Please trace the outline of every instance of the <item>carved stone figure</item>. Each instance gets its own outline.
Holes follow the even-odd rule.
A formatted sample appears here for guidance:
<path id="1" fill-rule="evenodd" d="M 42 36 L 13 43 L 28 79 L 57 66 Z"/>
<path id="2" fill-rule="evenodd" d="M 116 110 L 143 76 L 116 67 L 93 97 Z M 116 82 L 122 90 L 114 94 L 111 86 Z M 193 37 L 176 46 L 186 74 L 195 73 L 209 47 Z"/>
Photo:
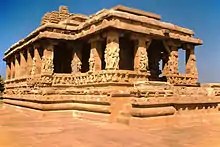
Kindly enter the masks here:
<path id="1" fill-rule="evenodd" d="M 198 73 L 196 65 L 196 59 L 195 55 L 192 54 L 192 56 L 191 54 L 188 60 L 188 63 L 186 65 L 186 73 L 194 76 L 198 76 Z"/>
<path id="2" fill-rule="evenodd" d="M 34 57 L 33 59 L 31 71 L 31 75 L 34 75 L 36 71 L 36 59 Z"/>
<path id="3" fill-rule="evenodd" d="M 148 63 L 147 52 L 143 50 L 141 50 L 140 60 L 139 65 L 139 69 L 142 70 L 146 70 L 148 67 Z"/>
<path id="4" fill-rule="evenodd" d="M 42 70 L 41 68 L 42 73 L 51 73 L 49 74 L 53 73 L 54 68 L 53 61 L 52 57 L 48 57 L 44 56 L 42 58 Z"/>
<path id="5" fill-rule="evenodd" d="M 135 125 L 140 123 L 146 126 L 147 120 L 155 116 L 163 122 L 162 118 L 171 117 L 171 125 L 175 122 L 179 122 L 184 120 L 182 116 L 189 114 L 193 114 L 194 109 L 199 110 L 203 116 L 203 111 L 199 107 L 208 107 L 212 106 L 216 113 L 219 113 L 220 105 L 220 84 L 215 87 L 208 86 L 205 89 L 203 84 L 197 83 L 198 77 L 198 72 L 196 66 L 196 58 L 194 54 L 194 46 L 202 44 L 202 41 L 193 37 L 194 31 L 168 23 L 162 22 L 160 16 L 129 8 L 122 6 L 118 6 L 108 10 L 101 11 L 91 16 L 69 13 L 67 7 L 62 6 L 59 11 L 55 11 L 45 14 L 42 20 L 42 25 L 47 24 L 38 28 L 26 38 L 20 41 L 8 49 L 5 53 L 4 59 L 7 63 L 7 71 L 5 83 L 5 91 L 2 97 L 4 101 L 8 104 L 18 105 L 41 110 L 67 110 L 76 111 L 80 110 L 81 116 L 87 116 L 94 113 L 96 118 L 105 116 L 106 120 L 114 119 L 117 122 Z M 185 75 L 178 72 L 178 48 L 183 48 L 186 52 L 187 62 Z M 164 72 L 161 76 L 161 68 Z M 27 69 L 27 73 L 22 71 Z"/>
<path id="6" fill-rule="evenodd" d="M 89 60 L 89 72 L 94 72 L 95 70 L 95 60 L 93 52 L 91 51 L 90 57 Z"/>
<path id="7" fill-rule="evenodd" d="M 81 59 L 74 58 L 71 62 L 72 73 L 75 73 L 80 72 L 81 68 L 81 64 L 82 64 L 80 60 Z"/>
<path id="8" fill-rule="evenodd" d="M 111 33 L 113 34 L 109 34 L 107 41 L 107 47 L 106 45 L 105 55 L 106 69 L 115 69 L 113 70 L 119 69 L 119 50 L 120 52 L 119 46 L 119 42 L 117 34 Z"/>
<path id="9" fill-rule="evenodd" d="M 171 74 L 178 74 L 178 51 L 172 51 L 170 54 L 167 64 L 165 64 L 164 69 L 164 74 L 163 72 L 164 75 Z"/>

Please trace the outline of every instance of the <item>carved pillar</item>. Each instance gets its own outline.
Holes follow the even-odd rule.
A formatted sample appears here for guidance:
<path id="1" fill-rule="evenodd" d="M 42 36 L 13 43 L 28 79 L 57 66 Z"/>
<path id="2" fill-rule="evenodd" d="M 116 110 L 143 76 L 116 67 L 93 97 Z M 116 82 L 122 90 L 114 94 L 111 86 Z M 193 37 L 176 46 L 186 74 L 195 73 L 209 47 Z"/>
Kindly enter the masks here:
<path id="1" fill-rule="evenodd" d="M 102 65 L 101 54 L 101 42 L 102 41 L 98 40 L 98 38 L 95 38 L 90 40 L 91 46 L 90 56 L 89 63 L 89 71 L 91 72 L 101 70 Z"/>
<path id="2" fill-rule="evenodd" d="M 20 60 L 20 54 L 18 53 L 16 54 L 15 55 L 15 78 L 21 77 L 20 76 L 20 62 L 19 64 Z"/>
<path id="3" fill-rule="evenodd" d="M 27 47 L 27 69 L 26 73 L 27 75 L 31 75 L 31 73 L 33 66 L 33 53 L 32 55 L 33 51 L 33 48 L 29 47 L 28 49 Z"/>
<path id="4" fill-rule="evenodd" d="M 147 49 L 149 48 L 151 41 L 146 39 L 147 38 L 142 37 L 138 37 L 138 38 L 134 36 L 133 39 L 137 40 L 136 41 L 134 52 L 134 70 L 139 71 L 143 71 L 141 72 L 147 71 L 148 67 L 148 60 Z M 148 42 L 147 44 L 146 46 L 146 42 Z"/>
<path id="5" fill-rule="evenodd" d="M 25 55 L 25 51 L 21 51 L 20 54 L 20 74 L 21 78 L 23 76 L 25 76 L 27 68 L 27 63 L 25 57 L 24 53 Z"/>
<path id="6" fill-rule="evenodd" d="M 72 73 L 74 74 L 80 72 L 81 72 L 82 59 L 82 55 L 81 50 L 82 52 L 82 47 L 81 45 L 76 43 L 75 45 L 74 43 L 73 50 L 72 59 L 71 63 Z"/>
<path id="7" fill-rule="evenodd" d="M 163 72 L 163 76 L 165 76 L 171 74 L 171 75 L 174 74 L 179 74 L 178 65 L 178 49 L 180 46 L 180 44 L 178 43 L 173 42 L 169 41 L 171 42 L 167 42 L 166 46 L 167 45 L 169 49 L 170 54 L 169 52 L 169 57 L 167 62 L 164 66 Z"/>
<path id="8" fill-rule="evenodd" d="M 7 80 L 11 78 L 11 62 L 12 61 L 8 60 L 6 62 L 6 78 Z"/>
<path id="9" fill-rule="evenodd" d="M 44 74 L 49 74 L 49 75 L 53 74 L 54 69 L 53 60 L 54 55 L 53 57 L 54 49 L 54 44 L 50 42 L 49 44 L 44 46 L 43 56 L 42 58 L 42 62 L 41 73 Z"/>
<path id="10" fill-rule="evenodd" d="M 15 77 L 15 58 L 12 58 L 11 61 L 11 71 L 10 76 L 11 74 L 10 79 L 14 79 Z"/>
<path id="11" fill-rule="evenodd" d="M 40 54 L 40 45 L 39 44 L 35 44 L 34 47 L 34 58 L 36 61 L 35 60 L 36 63 L 35 64 L 36 68 L 35 66 L 35 70 L 34 74 L 40 74 L 41 72 L 41 66 L 42 62 Z"/>
<path id="12" fill-rule="evenodd" d="M 186 74 L 189 75 L 194 76 L 198 78 L 198 73 L 196 65 L 196 58 L 194 48 L 194 47 L 195 46 L 191 45 L 188 44 L 184 46 L 184 48 L 186 51 Z"/>
<path id="13" fill-rule="evenodd" d="M 105 56 L 104 54 L 106 66 L 106 70 L 115 70 L 119 69 L 119 50 L 120 52 L 119 43 L 119 33 L 112 31 L 111 31 L 107 33 L 107 42 L 105 52 Z"/>

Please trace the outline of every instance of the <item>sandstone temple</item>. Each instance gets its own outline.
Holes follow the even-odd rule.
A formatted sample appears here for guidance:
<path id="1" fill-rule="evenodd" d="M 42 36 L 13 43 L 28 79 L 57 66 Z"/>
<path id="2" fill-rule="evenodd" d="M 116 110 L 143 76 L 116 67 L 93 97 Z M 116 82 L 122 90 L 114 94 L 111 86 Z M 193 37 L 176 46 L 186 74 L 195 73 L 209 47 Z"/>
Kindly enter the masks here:
<path id="1" fill-rule="evenodd" d="M 19 106 L 45 111 L 54 110 L 74 110 L 82 117 L 87 117 L 106 120 L 112 122 L 122 122 L 128 124 L 143 124 L 151 119 L 168 121 L 177 120 L 193 115 L 201 116 L 219 113 L 220 91 L 220 86 L 216 84 L 200 84 L 198 81 L 198 74 L 196 63 L 195 47 L 203 44 L 202 40 L 195 38 L 192 30 L 169 23 L 161 21 L 161 16 L 159 15 L 119 5 L 110 9 L 104 9 L 91 16 L 69 13 L 67 6 L 60 6 L 59 11 L 54 11 L 46 13 L 43 17 L 40 26 L 26 37 L 13 45 L 9 49 L 5 51 L 4 60 L 7 66 L 6 72 L 5 91 L 3 97 L 4 103 Z M 185 73 L 180 73 L 178 68 L 179 66 L 178 51 L 182 49 L 185 53 Z"/>

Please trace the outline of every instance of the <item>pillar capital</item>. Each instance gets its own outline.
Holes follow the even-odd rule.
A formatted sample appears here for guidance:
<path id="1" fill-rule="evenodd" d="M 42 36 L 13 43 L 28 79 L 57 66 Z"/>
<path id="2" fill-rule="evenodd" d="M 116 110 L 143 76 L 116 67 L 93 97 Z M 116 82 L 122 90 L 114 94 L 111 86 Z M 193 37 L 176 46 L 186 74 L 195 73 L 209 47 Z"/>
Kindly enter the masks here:
<path id="1" fill-rule="evenodd" d="M 132 33 L 130 37 L 131 40 L 137 40 L 147 43 L 145 42 L 150 42 L 152 39 L 148 36 L 134 33 Z"/>
<path id="2" fill-rule="evenodd" d="M 34 43 L 33 46 L 33 48 L 40 48 L 41 46 L 41 44 L 39 43 Z"/>
<path id="3" fill-rule="evenodd" d="M 179 50 L 177 49 L 181 47 L 181 42 L 179 41 L 168 39 L 170 40 L 165 40 L 165 42 L 167 45 L 168 46 L 172 48 L 170 49 L 175 49 Z"/>
<path id="4" fill-rule="evenodd" d="M 94 42 L 103 41 L 103 38 L 99 35 L 97 35 L 95 36 L 91 38 L 90 38 L 88 42 L 90 43 Z"/>
<path id="5" fill-rule="evenodd" d="M 42 45 L 44 49 L 45 51 L 45 49 L 51 51 L 55 48 L 53 47 L 59 43 L 51 40 L 46 40 L 46 41 L 42 43 Z"/>
<path id="6" fill-rule="evenodd" d="M 194 49 L 194 45 L 192 44 L 186 43 L 182 45 L 182 48 L 185 50 L 193 50 Z"/>

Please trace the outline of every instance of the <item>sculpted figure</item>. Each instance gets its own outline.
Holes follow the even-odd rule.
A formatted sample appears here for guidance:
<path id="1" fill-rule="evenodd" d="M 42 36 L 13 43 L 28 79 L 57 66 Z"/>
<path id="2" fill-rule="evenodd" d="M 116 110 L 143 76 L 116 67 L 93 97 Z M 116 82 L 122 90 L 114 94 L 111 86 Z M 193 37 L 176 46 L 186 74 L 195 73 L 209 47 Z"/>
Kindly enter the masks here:
<path id="1" fill-rule="evenodd" d="M 80 72 L 81 70 L 81 66 L 82 64 L 80 60 L 79 60 L 76 65 L 78 66 L 76 66 L 77 68 L 77 72 Z"/>
<path id="2" fill-rule="evenodd" d="M 195 55 L 190 55 L 189 61 L 188 62 L 190 63 L 187 64 L 186 71 L 188 71 L 189 74 L 197 76 L 198 74 L 197 68 L 196 65 L 196 59 Z"/>
<path id="3" fill-rule="evenodd" d="M 109 69 L 118 69 L 119 67 L 119 50 L 120 50 L 118 46 L 113 46 L 111 47 L 106 49 L 105 52 L 105 56 L 106 68 Z"/>
<path id="4" fill-rule="evenodd" d="M 89 71 L 92 72 L 95 70 L 95 61 L 93 53 L 91 52 L 89 60 Z"/>
<path id="5" fill-rule="evenodd" d="M 43 56 L 42 61 L 42 72 L 53 73 L 54 67 L 53 63 L 53 59 L 51 57 L 47 57 Z"/>
<path id="6" fill-rule="evenodd" d="M 80 60 L 81 59 L 74 58 L 71 62 L 72 73 L 76 73 L 80 71 L 81 71 L 81 64 L 82 64 Z"/>
<path id="7" fill-rule="evenodd" d="M 31 75 L 34 75 L 36 71 L 36 59 L 34 57 L 33 59 L 31 73 Z"/>
<path id="8" fill-rule="evenodd" d="M 141 54 L 139 66 L 139 69 L 142 70 L 146 70 L 148 67 L 148 62 L 147 53 L 145 53 L 142 49 Z"/>
<path id="9" fill-rule="evenodd" d="M 164 70 L 166 74 L 177 74 L 178 72 L 178 52 L 174 51 L 173 50 L 170 54 L 169 59 L 167 63 L 164 67 Z"/>

